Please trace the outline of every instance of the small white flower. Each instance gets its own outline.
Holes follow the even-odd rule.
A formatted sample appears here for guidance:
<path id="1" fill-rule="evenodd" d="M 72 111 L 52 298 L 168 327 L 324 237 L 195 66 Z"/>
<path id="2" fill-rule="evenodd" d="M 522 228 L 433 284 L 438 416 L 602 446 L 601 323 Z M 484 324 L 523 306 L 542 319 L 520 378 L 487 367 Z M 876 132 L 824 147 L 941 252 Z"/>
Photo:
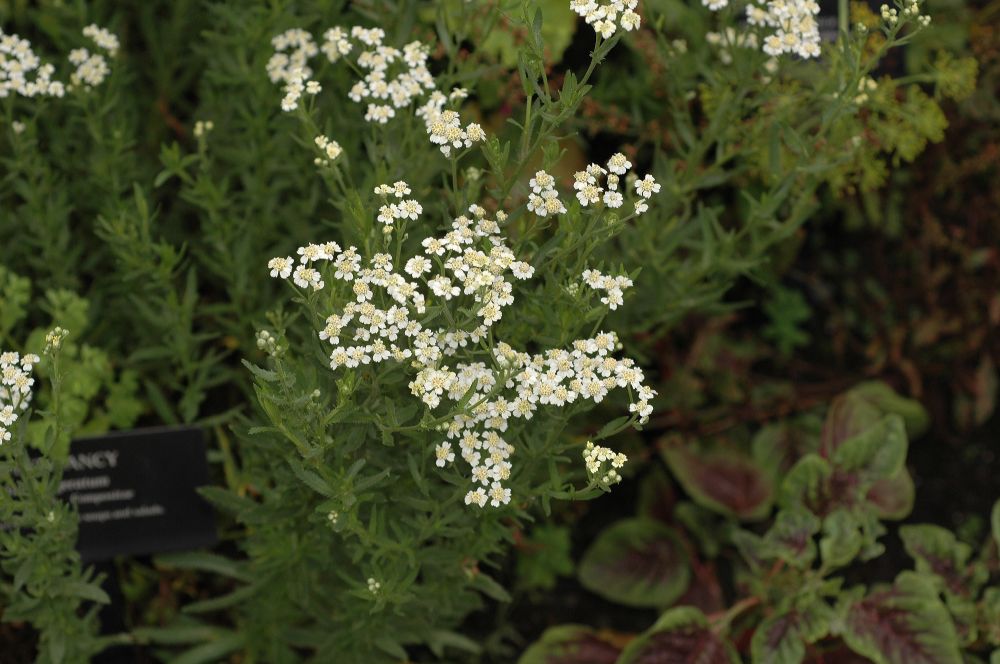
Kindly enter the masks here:
<path id="1" fill-rule="evenodd" d="M 651 175 L 647 174 L 642 180 L 637 179 L 635 182 L 635 192 L 644 198 L 648 199 L 655 193 L 659 193 L 660 189 L 660 186 Z"/>
<path id="2" fill-rule="evenodd" d="M 440 467 L 444 467 L 445 465 L 454 461 L 455 457 L 451 444 L 446 442 L 436 446 L 435 450 L 436 462 L 436 466 Z"/>
<path id="3" fill-rule="evenodd" d="M 291 274 L 295 264 L 293 257 L 280 257 L 272 258 L 267 265 L 270 270 L 270 276 L 276 278 L 287 279 Z"/>

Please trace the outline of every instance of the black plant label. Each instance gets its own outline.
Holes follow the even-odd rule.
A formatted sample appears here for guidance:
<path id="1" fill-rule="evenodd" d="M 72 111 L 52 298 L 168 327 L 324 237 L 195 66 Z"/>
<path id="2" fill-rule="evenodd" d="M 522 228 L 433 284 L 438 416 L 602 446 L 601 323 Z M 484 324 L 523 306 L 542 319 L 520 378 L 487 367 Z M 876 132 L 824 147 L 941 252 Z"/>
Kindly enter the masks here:
<path id="1" fill-rule="evenodd" d="M 205 442 L 202 430 L 195 428 L 157 428 L 120 432 L 72 441 L 58 495 L 73 504 L 79 513 L 79 531 L 77 547 L 84 562 L 95 562 L 122 555 L 141 555 L 209 547 L 217 541 L 213 511 L 195 490 L 209 482 Z"/>

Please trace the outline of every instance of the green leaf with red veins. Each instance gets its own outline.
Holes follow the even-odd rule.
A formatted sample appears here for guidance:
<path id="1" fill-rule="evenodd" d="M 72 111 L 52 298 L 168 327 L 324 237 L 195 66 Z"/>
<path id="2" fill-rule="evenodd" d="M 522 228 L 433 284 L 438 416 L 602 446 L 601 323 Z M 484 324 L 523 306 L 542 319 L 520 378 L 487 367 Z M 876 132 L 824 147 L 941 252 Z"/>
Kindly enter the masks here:
<path id="1" fill-rule="evenodd" d="M 874 405 L 849 391 L 836 397 L 830 405 L 821 433 L 820 454 L 826 458 L 832 458 L 843 442 L 860 434 L 875 424 L 884 414 Z"/>
<path id="2" fill-rule="evenodd" d="M 989 572 L 982 564 L 969 562 L 972 551 L 970 546 L 957 540 L 952 532 L 935 525 L 922 524 L 901 526 L 899 533 L 906 551 L 916 562 L 916 570 L 936 578 L 940 583 L 941 590 L 956 597 L 976 599 L 979 590 L 988 578 Z"/>
<path id="3" fill-rule="evenodd" d="M 823 512 L 825 504 L 830 498 L 828 488 L 834 472 L 830 462 L 816 454 L 807 454 L 796 463 L 784 478 L 780 491 L 779 503 L 785 507 L 803 506 L 818 514 Z"/>
<path id="4" fill-rule="evenodd" d="M 904 423 L 900 416 L 893 414 L 884 417 L 860 433 L 842 441 L 831 457 L 834 466 L 840 470 L 858 478 L 862 486 L 869 487 L 877 480 L 893 477 L 902 469 L 905 461 L 908 445 Z"/>
<path id="5" fill-rule="evenodd" d="M 727 639 L 711 629 L 703 613 L 694 607 L 678 607 L 668 611 L 647 631 L 632 641 L 624 651 L 616 664 L 738 664 L 739 660 L 733 647 Z"/>
<path id="6" fill-rule="evenodd" d="M 775 557 L 796 568 L 808 568 L 816 556 L 816 547 L 812 537 L 820 530 L 820 522 L 818 518 L 803 508 L 781 510 L 777 515 L 774 523 L 764 537 L 765 543 Z"/>
<path id="7" fill-rule="evenodd" d="M 847 510 L 839 509 L 825 517 L 823 524 L 823 536 L 820 541 L 820 550 L 824 566 L 832 569 L 849 564 L 860 552 L 863 542 L 862 533 L 856 518 Z"/>
<path id="8" fill-rule="evenodd" d="M 518 664 L 615 664 L 622 649 L 605 636 L 590 627 L 578 625 L 560 625 L 546 630 L 538 641 L 528 648 L 518 660 Z"/>
<path id="9" fill-rule="evenodd" d="M 872 381 L 857 385 L 850 390 L 849 394 L 860 398 L 877 408 L 883 414 L 897 414 L 903 419 L 908 437 L 912 440 L 922 435 L 929 425 L 930 419 L 926 411 L 919 401 L 900 396 L 886 384 L 878 381 Z"/>
<path id="10" fill-rule="evenodd" d="M 952 619 L 940 598 L 932 580 L 916 572 L 902 572 L 891 587 L 875 590 L 848 608 L 842 636 L 851 649 L 878 664 L 962 664 L 957 635 Z"/>
<path id="11" fill-rule="evenodd" d="M 607 599 L 623 604 L 640 607 L 665 607 L 673 603 L 686 589 L 690 580 L 689 560 L 681 540 L 672 528 L 651 519 L 633 518 L 620 521 L 603 531 L 583 555 L 578 572 L 582 586 Z"/>
<path id="12" fill-rule="evenodd" d="M 675 477 L 692 499 L 703 506 L 723 514 L 745 520 L 758 520 L 766 517 L 770 512 L 774 497 L 774 490 L 770 475 L 748 457 L 729 451 L 700 454 L 681 447 L 673 447 L 664 449 L 663 455 Z"/>
<path id="13" fill-rule="evenodd" d="M 795 607 L 776 613 L 763 621 L 754 633 L 751 642 L 751 660 L 753 664 L 799 664 L 805 657 L 807 644 L 811 644 L 827 635 L 834 616 L 834 610 L 821 599 L 815 598 L 804 603 L 803 607 Z"/>
<path id="14" fill-rule="evenodd" d="M 904 467 L 893 477 L 876 481 L 868 491 L 865 497 L 866 502 L 874 509 L 879 518 L 886 520 L 898 520 L 906 518 L 912 510 L 915 496 L 915 488 L 913 480 L 908 470 Z"/>

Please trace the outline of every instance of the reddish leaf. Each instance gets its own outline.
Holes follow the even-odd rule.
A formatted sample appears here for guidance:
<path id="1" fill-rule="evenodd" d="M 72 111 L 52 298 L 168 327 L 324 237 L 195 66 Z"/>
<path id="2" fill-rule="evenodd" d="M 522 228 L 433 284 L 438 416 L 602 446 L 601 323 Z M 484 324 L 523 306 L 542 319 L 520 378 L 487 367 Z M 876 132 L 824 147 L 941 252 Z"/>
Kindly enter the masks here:
<path id="1" fill-rule="evenodd" d="M 633 641 L 623 652 L 617 664 L 737 664 L 739 660 L 730 643 L 711 630 L 703 614 L 693 607 L 679 607 L 666 612 L 651 629 Z"/>
<path id="2" fill-rule="evenodd" d="M 615 664 L 622 649 L 605 635 L 585 626 L 575 625 L 561 625 L 547 629 L 539 641 L 532 645 L 518 660 L 518 664 Z"/>
<path id="3" fill-rule="evenodd" d="M 859 434 L 877 422 L 882 415 L 876 407 L 848 392 L 836 397 L 830 405 L 821 434 L 820 454 L 825 458 L 831 458 L 842 442 Z"/>
<path id="4" fill-rule="evenodd" d="M 769 474 L 748 458 L 733 452 L 715 452 L 700 456 L 682 447 L 673 447 L 664 449 L 663 454 L 675 477 L 689 495 L 698 503 L 705 507 L 726 515 L 748 520 L 762 519 L 769 513 L 774 495 L 773 487 Z"/>
<path id="5" fill-rule="evenodd" d="M 970 546 L 958 540 L 953 533 L 944 528 L 930 524 L 918 524 L 902 526 L 899 533 L 908 554 L 915 559 L 917 571 L 928 573 L 940 579 L 943 589 L 952 596 L 975 599 L 990 573 L 978 562 L 970 563 L 972 550 Z"/>
<path id="6" fill-rule="evenodd" d="M 903 571 L 891 588 L 873 592 L 849 608 L 843 637 L 852 650 L 869 658 L 878 664 L 961 664 L 962 660 L 958 645 L 958 638 L 951 618 L 930 580 L 916 573 Z"/>
<path id="7" fill-rule="evenodd" d="M 685 591 L 690 579 L 688 558 L 681 541 L 673 529 L 659 522 L 647 519 L 635 518 L 619 521 L 603 532 L 585 553 L 580 563 L 578 574 L 583 586 L 607 599 L 631 606 L 669 606 Z"/>
<path id="8" fill-rule="evenodd" d="M 890 478 L 876 481 L 866 494 L 866 501 L 874 507 L 877 515 L 882 519 L 891 520 L 902 519 L 909 515 L 913 507 L 915 490 L 913 481 L 908 471 L 904 468 L 896 475 Z"/>
<path id="9" fill-rule="evenodd" d="M 670 524 L 677 499 L 675 488 L 661 465 L 656 464 L 652 471 L 643 477 L 639 485 L 639 492 L 637 512 L 639 516 L 650 518 Z"/>
<path id="10" fill-rule="evenodd" d="M 804 660 L 806 664 L 873 664 L 872 660 L 853 652 L 845 646 L 842 645 L 833 650 L 826 651 L 809 656 Z"/>

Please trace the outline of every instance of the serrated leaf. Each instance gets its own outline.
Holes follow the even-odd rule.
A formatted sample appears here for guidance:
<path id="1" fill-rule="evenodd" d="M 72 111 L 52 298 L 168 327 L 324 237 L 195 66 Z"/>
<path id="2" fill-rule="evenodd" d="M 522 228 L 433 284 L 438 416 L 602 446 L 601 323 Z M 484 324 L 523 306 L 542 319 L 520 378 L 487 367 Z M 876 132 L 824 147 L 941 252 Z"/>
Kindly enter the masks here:
<path id="1" fill-rule="evenodd" d="M 779 502 L 784 506 L 803 505 L 815 512 L 820 512 L 831 497 L 831 485 L 834 475 L 834 469 L 830 462 L 816 454 L 807 454 L 794 465 L 785 477 L 782 483 Z"/>
<path id="2" fill-rule="evenodd" d="M 725 515 L 747 520 L 758 520 L 768 515 L 775 495 L 769 474 L 747 457 L 732 453 L 714 452 L 700 455 L 682 447 L 669 447 L 663 450 L 663 455 L 676 479 L 690 496 L 698 503 Z"/>
<path id="3" fill-rule="evenodd" d="M 826 516 L 823 522 L 823 535 L 820 541 L 820 549 L 822 560 L 825 566 L 831 568 L 844 566 L 851 562 L 860 553 L 863 542 L 858 522 L 847 509 L 839 509 Z"/>
<path id="4" fill-rule="evenodd" d="M 257 505 L 253 500 L 239 495 L 225 488 L 214 486 L 204 486 L 197 489 L 198 493 L 215 507 L 235 517 L 253 508 Z"/>
<path id="5" fill-rule="evenodd" d="M 644 664 L 656 662 L 668 662 L 672 664 L 739 664 L 739 659 L 733 647 L 725 638 L 711 630 L 703 613 L 694 607 L 678 607 L 665 612 L 651 628 L 631 642 L 625 649 L 616 664 Z"/>
<path id="6" fill-rule="evenodd" d="M 826 636 L 834 616 L 833 609 L 819 598 L 806 603 L 804 607 L 791 609 L 777 613 L 764 620 L 756 629 L 751 640 L 751 660 L 753 664 L 798 664 L 803 661 L 806 653 L 806 646 Z"/>
<path id="7" fill-rule="evenodd" d="M 988 572 L 980 565 L 969 563 L 972 551 L 970 546 L 960 541 L 949 531 L 939 526 L 929 524 L 905 525 L 900 528 L 899 535 L 907 552 L 916 562 L 916 570 L 939 579 L 945 591 L 957 597 L 973 598 L 978 595 L 978 591 L 988 576 Z"/>
<path id="8" fill-rule="evenodd" d="M 857 434 L 841 442 L 830 458 L 837 468 L 858 477 L 863 481 L 870 482 L 895 476 L 903 467 L 908 446 L 905 429 L 902 418 L 894 414 L 884 416 L 876 423 Z"/>
<path id="9" fill-rule="evenodd" d="M 772 556 L 782 560 L 794 567 L 807 568 L 815 558 L 816 548 L 812 537 L 820 530 L 820 522 L 818 518 L 803 508 L 780 510 L 773 524 L 764 537 L 764 542 Z"/>
<path id="10" fill-rule="evenodd" d="M 958 645 L 958 638 L 952 619 L 930 580 L 915 572 L 902 572 L 891 587 L 875 591 L 849 607 L 842 636 L 851 649 L 878 664 L 962 664 L 962 657 Z"/>
<path id="11" fill-rule="evenodd" d="M 671 527 L 642 517 L 619 521 L 601 533 L 583 555 L 578 572 L 581 583 L 589 590 L 612 601 L 631 606 L 667 607 L 683 594 L 691 579 L 687 555 L 679 538 Z"/>
<path id="12" fill-rule="evenodd" d="M 621 651 L 617 645 L 602 637 L 600 633 L 589 627 L 580 625 L 561 625 L 547 629 L 539 640 L 530 646 L 518 660 L 518 664 L 615 664 Z"/>
<path id="13" fill-rule="evenodd" d="M 325 480 L 313 471 L 306 468 L 296 458 L 288 458 L 287 461 L 294 474 L 304 483 L 318 493 L 328 498 L 334 496 L 334 492 Z"/>

